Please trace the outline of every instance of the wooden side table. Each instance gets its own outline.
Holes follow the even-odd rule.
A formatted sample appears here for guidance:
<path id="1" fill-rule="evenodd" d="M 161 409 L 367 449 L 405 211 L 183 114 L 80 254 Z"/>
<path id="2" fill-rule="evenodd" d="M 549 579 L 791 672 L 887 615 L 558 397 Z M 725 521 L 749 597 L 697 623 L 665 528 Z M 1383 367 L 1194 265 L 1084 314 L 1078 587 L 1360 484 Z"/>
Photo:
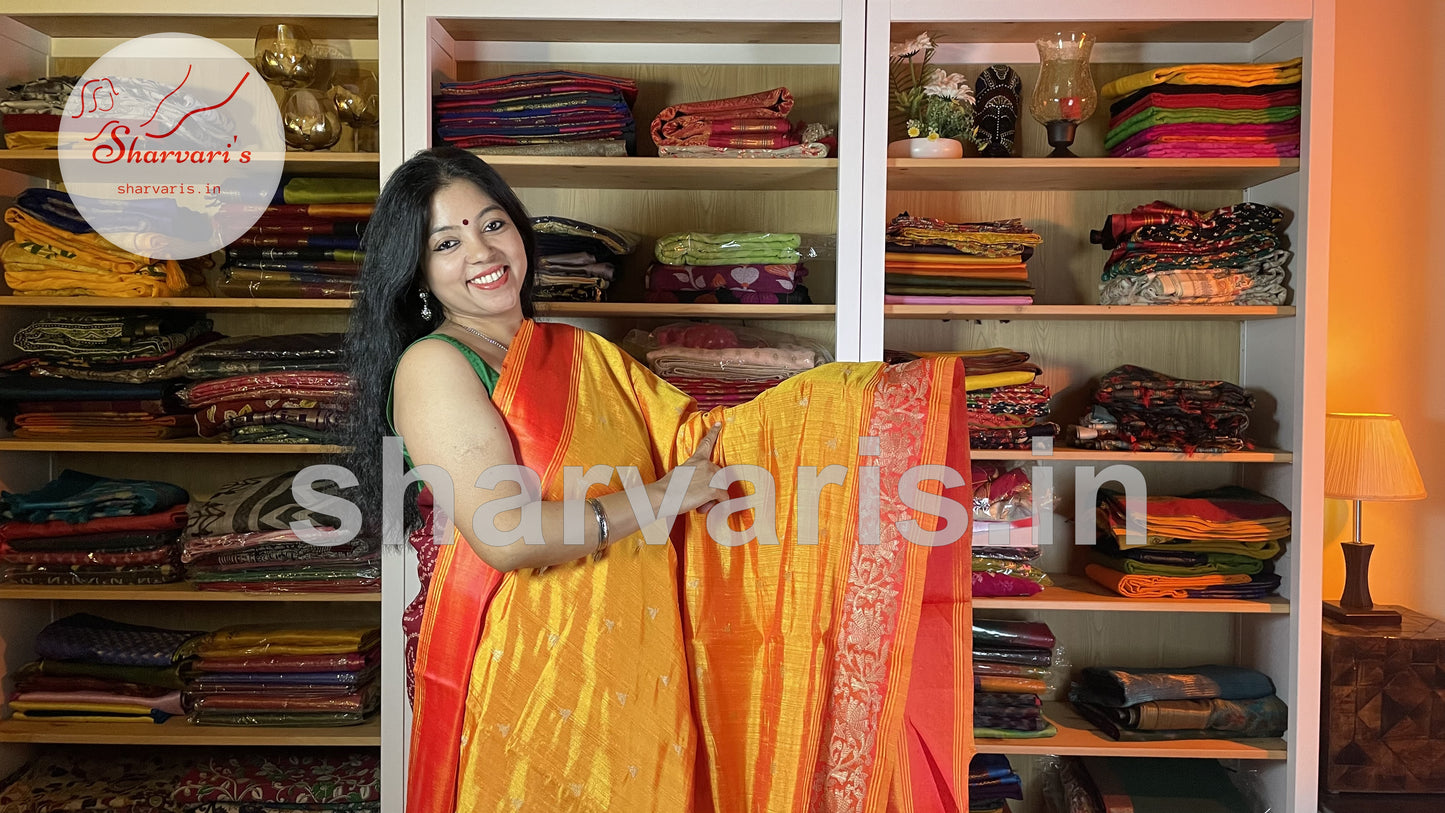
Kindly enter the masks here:
<path id="1" fill-rule="evenodd" d="M 1351 626 L 1324 619 L 1323 631 L 1321 781 L 1325 791 L 1412 793 L 1445 792 L 1445 622 L 1397 606 L 1403 619 L 1400 627 Z"/>

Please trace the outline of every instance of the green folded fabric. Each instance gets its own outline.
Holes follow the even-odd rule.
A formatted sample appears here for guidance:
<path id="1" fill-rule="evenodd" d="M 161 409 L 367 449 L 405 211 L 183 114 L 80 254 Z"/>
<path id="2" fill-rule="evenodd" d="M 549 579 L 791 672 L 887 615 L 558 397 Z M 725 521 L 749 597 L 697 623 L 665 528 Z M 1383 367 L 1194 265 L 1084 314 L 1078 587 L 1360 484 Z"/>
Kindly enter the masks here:
<path id="1" fill-rule="evenodd" d="M 311 177 L 299 177 L 288 179 L 283 190 L 283 198 L 286 204 L 370 203 L 374 203 L 380 194 L 379 181 L 375 179 Z"/>
<path id="2" fill-rule="evenodd" d="M 1112 556 L 1098 550 L 1090 551 L 1091 562 L 1122 573 L 1170 577 L 1174 576 L 1231 575 L 1239 574 L 1254 575 L 1264 571 L 1265 561 L 1256 558 L 1234 554 L 1208 554 L 1209 563 L 1201 565 L 1173 565 L 1139 561 L 1125 557 Z"/>
<path id="3" fill-rule="evenodd" d="M 1038 731 L 1021 731 L 981 727 L 974 727 L 974 739 L 1023 739 L 1046 738 L 1056 736 L 1058 732 L 1056 726 L 1050 724 L 1045 728 Z"/>
<path id="4" fill-rule="evenodd" d="M 666 235 L 658 239 L 655 246 L 655 258 L 663 264 L 697 266 L 759 263 L 794 264 L 802 260 L 798 249 L 801 243 L 801 235 L 786 233 L 716 233 L 685 232 Z"/>
<path id="5" fill-rule="evenodd" d="M 1106 134 L 1105 147 L 1110 148 L 1149 127 L 1162 124 L 1189 123 L 1209 124 L 1268 123 L 1285 121 L 1301 116 L 1300 106 L 1287 106 L 1252 109 L 1223 109 L 1206 107 L 1188 108 L 1149 108 L 1121 122 Z"/>

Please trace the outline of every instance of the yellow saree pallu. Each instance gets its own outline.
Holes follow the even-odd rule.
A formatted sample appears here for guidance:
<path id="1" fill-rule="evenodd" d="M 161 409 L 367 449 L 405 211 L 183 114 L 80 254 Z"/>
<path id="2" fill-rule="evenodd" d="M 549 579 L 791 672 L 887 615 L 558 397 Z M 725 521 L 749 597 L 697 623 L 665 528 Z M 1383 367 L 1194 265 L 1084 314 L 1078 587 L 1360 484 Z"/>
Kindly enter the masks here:
<path id="1" fill-rule="evenodd" d="M 934 549 L 906 541 L 900 520 L 934 531 L 943 521 L 911 509 L 899 484 L 913 465 L 946 465 L 966 476 L 968 469 L 962 364 L 949 358 L 900 365 L 832 364 L 790 379 L 745 405 L 705 412 L 615 346 L 567 326 L 523 322 L 492 397 L 512 433 L 519 463 L 537 472 L 547 501 L 580 496 L 563 490 L 566 467 L 635 466 L 641 483 L 656 479 L 686 458 L 712 423 L 723 421 L 714 461 L 755 466 L 771 475 L 776 493 L 756 493 L 750 481 L 731 487 L 733 502 L 752 495 L 755 505 L 722 504 L 708 516 L 691 514 L 647 545 L 643 532 L 615 542 L 599 560 L 588 558 L 545 570 L 498 574 L 461 539 L 439 551 L 429 589 L 417 655 L 407 813 L 495 811 L 918 811 L 964 810 L 971 750 L 969 563 L 966 541 Z M 942 492 L 967 507 L 966 486 Z M 617 476 L 590 496 L 621 488 Z M 815 466 L 817 481 L 797 471 Z M 833 474 L 842 484 L 817 486 Z"/>

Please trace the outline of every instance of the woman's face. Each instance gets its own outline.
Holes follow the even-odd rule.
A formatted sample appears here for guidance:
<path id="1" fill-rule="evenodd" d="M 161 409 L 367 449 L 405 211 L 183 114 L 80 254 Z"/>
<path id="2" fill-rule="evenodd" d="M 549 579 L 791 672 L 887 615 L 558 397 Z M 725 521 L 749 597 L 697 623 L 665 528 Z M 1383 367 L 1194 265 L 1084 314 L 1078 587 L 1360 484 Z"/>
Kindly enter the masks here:
<path id="1" fill-rule="evenodd" d="M 504 209 L 472 182 L 460 180 L 442 187 L 432 198 L 429 230 L 426 238 L 424 268 L 427 287 L 449 317 L 489 317 L 509 314 L 520 309 L 519 297 L 527 265 L 526 251 L 521 235 Z"/>

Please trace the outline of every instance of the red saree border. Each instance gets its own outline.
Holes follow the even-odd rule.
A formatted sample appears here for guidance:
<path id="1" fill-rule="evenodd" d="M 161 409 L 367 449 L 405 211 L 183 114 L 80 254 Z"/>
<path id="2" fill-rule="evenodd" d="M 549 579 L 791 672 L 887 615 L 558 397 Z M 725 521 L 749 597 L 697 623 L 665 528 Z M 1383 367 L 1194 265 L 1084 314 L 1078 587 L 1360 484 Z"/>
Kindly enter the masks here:
<path id="1" fill-rule="evenodd" d="M 890 686 L 907 685 L 911 667 L 913 640 L 921 611 L 923 586 L 928 564 L 928 548 L 906 542 L 896 524 L 913 516 L 897 489 L 903 473 L 914 465 L 950 463 L 959 433 L 953 426 L 952 405 L 962 387 L 962 365 L 955 362 L 905 365 L 884 369 L 874 385 L 874 405 L 866 434 L 879 438 L 880 516 L 878 545 L 857 544 L 853 553 L 837 643 L 836 671 L 828 707 L 828 739 L 815 780 L 811 810 L 849 813 L 884 810 L 888 804 L 894 771 L 899 766 L 905 702 L 901 692 L 888 692 Z M 920 433 L 916 431 L 920 414 L 941 416 Z M 963 453 L 967 454 L 965 426 Z"/>

